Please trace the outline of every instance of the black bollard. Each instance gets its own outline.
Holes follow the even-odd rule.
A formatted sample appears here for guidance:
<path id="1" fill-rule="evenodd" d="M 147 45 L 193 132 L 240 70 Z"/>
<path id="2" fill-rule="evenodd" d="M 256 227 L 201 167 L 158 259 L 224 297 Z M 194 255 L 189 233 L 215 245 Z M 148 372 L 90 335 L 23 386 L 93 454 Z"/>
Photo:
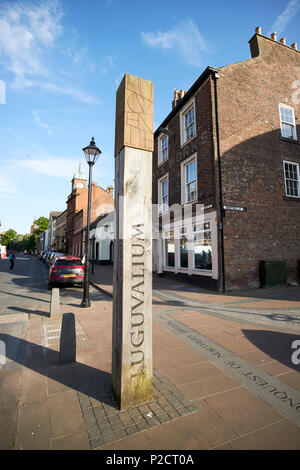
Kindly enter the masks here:
<path id="1" fill-rule="evenodd" d="M 76 362 L 76 334 L 75 321 L 75 317 L 73 313 L 67 313 L 63 314 L 60 340 L 60 364 L 66 364 Z"/>

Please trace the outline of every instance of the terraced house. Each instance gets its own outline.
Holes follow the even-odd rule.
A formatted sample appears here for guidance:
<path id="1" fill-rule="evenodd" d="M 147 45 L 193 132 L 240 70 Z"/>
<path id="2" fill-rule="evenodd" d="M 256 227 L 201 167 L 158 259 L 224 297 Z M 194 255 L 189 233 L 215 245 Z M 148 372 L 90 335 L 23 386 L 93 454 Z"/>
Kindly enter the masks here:
<path id="1" fill-rule="evenodd" d="M 170 216 L 170 221 L 166 223 L 160 222 L 160 238 L 154 241 L 154 266 L 156 271 L 180 278 L 189 279 L 200 286 L 223 290 L 247 287 L 259 287 L 263 281 L 262 267 L 265 262 L 277 261 L 278 282 L 299 282 L 300 238 L 300 55 L 296 43 L 287 46 L 285 38 L 278 40 L 275 33 L 268 37 L 263 35 L 259 26 L 250 40 L 251 59 L 218 68 L 208 66 L 188 91 L 175 91 L 172 109 L 155 133 L 155 148 L 153 160 L 153 202 L 160 206 L 160 216 Z M 176 231 L 176 216 L 170 208 L 174 205 L 180 206 L 181 212 L 189 207 L 192 211 L 189 225 L 185 219 Z M 196 204 L 200 205 L 204 215 L 201 223 L 196 223 Z M 187 236 L 188 224 L 191 228 L 192 237 Z"/>

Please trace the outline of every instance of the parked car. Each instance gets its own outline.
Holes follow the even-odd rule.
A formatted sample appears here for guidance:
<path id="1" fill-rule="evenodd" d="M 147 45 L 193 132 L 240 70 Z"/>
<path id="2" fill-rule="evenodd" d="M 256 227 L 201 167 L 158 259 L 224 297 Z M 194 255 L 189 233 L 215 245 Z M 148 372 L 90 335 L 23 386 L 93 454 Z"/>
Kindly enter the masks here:
<path id="1" fill-rule="evenodd" d="M 50 250 L 48 253 L 47 251 L 46 257 L 45 255 L 44 261 L 48 268 L 49 266 L 50 268 L 50 258 L 52 254 L 52 253 Z"/>
<path id="2" fill-rule="evenodd" d="M 51 266 L 55 261 L 58 257 L 65 256 L 63 253 L 57 252 L 52 252 L 49 256 L 48 267 L 52 267 Z"/>
<path id="3" fill-rule="evenodd" d="M 49 274 L 49 281 L 48 286 L 50 290 L 54 285 L 64 285 L 71 284 L 73 285 L 78 284 L 83 287 L 84 275 L 84 266 L 81 261 L 81 259 L 73 256 L 61 256 L 56 259 L 54 264 L 50 267 Z"/>
<path id="4" fill-rule="evenodd" d="M 45 250 L 47 251 L 44 251 L 42 257 L 42 261 L 45 263 L 46 256 L 48 255 L 49 251 Z"/>
<path id="5" fill-rule="evenodd" d="M 39 255 L 39 259 L 41 259 L 42 261 L 43 257 L 43 256 L 46 252 L 46 250 L 42 250 Z"/>

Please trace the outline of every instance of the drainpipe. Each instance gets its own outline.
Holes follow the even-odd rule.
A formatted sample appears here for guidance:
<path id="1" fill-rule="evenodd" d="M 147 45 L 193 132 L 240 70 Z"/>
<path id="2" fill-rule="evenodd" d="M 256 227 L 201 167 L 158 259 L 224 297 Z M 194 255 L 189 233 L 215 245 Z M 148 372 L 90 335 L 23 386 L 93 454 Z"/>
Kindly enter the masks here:
<path id="1" fill-rule="evenodd" d="M 218 90 L 217 83 L 219 76 L 219 72 L 214 72 L 214 84 L 215 106 L 216 127 L 217 147 L 218 174 L 219 186 L 219 200 L 220 216 L 220 220 L 218 226 L 219 231 L 220 229 L 221 251 L 221 260 L 222 282 L 222 292 L 226 292 L 225 273 L 224 248 L 224 240 L 223 221 L 225 214 L 223 206 L 222 181 L 221 163 L 220 152 L 220 140 L 219 129 L 218 106 Z"/>

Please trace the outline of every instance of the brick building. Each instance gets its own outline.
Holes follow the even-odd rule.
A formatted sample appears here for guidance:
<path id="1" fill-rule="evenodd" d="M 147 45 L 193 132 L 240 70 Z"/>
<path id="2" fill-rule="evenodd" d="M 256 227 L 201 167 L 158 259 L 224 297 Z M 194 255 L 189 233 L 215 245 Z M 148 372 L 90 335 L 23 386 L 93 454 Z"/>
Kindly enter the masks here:
<path id="1" fill-rule="evenodd" d="M 71 192 L 67 200 L 66 227 L 66 253 L 71 255 L 78 254 L 82 255 L 82 229 L 86 226 L 87 220 L 88 190 L 86 177 L 79 170 L 74 176 L 72 180 L 72 185 Z M 91 222 L 97 218 L 100 214 L 109 212 L 114 209 L 113 188 L 111 185 L 105 190 L 93 182 L 91 186 L 91 209 L 90 220 Z"/>
<path id="2" fill-rule="evenodd" d="M 219 68 L 207 67 L 188 91 L 174 91 L 173 108 L 156 131 L 153 162 L 153 202 L 159 204 L 160 212 L 169 222 L 160 222 L 160 238 L 154 241 L 154 266 L 157 272 L 162 272 L 179 277 L 187 278 L 201 286 L 217 289 L 230 289 L 260 286 L 260 262 L 272 260 L 285 261 L 287 271 L 287 282 L 299 281 L 298 266 L 300 255 L 300 132 L 298 121 L 300 115 L 300 54 L 295 43 L 287 47 L 285 37 L 278 41 L 274 33 L 270 38 L 261 34 L 261 29 L 257 28 L 250 42 L 251 59 Z M 188 207 L 192 212 L 192 216 L 177 226 L 175 222 Z M 197 204 L 203 217 L 200 223 L 195 219 Z M 173 204 L 177 204 L 177 213 L 169 209 Z M 186 234 L 189 225 L 191 237 Z"/>
<path id="3" fill-rule="evenodd" d="M 67 210 L 63 211 L 61 214 L 57 216 L 55 226 L 55 247 L 56 251 L 63 253 L 65 253 L 66 248 L 66 220 Z"/>

